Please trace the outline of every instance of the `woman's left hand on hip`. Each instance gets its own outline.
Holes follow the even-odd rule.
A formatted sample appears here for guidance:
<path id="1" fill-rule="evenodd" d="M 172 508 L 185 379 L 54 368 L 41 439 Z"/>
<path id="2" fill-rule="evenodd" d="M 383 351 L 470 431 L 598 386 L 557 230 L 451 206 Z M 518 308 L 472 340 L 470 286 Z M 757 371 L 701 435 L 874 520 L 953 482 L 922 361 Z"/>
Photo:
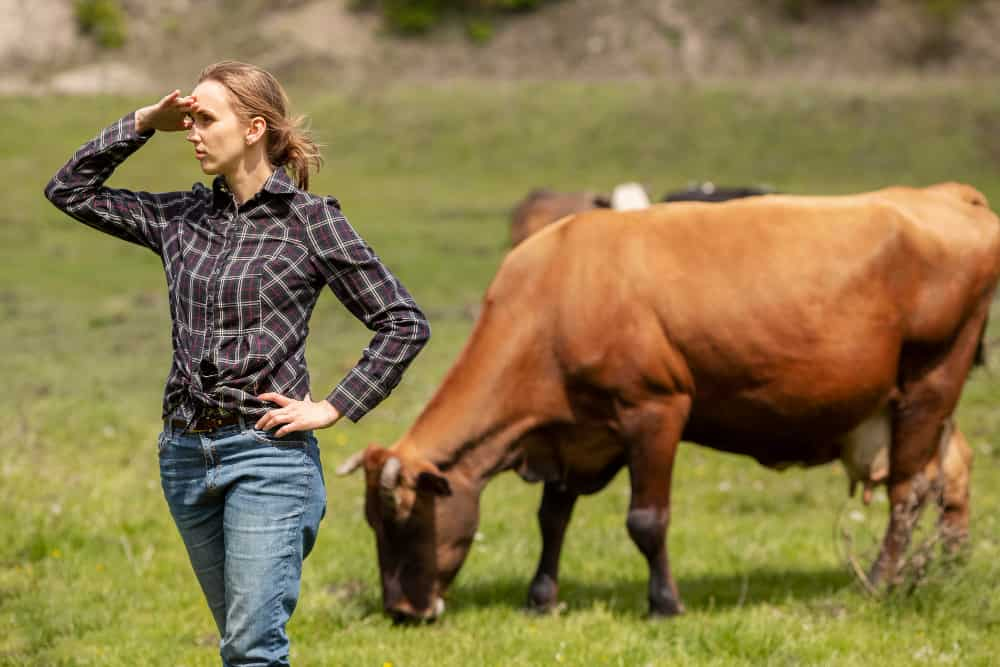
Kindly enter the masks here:
<path id="1" fill-rule="evenodd" d="M 326 428 L 334 424 L 341 416 L 338 410 L 326 400 L 313 401 L 308 393 L 304 400 L 296 400 L 277 393 L 268 392 L 257 396 L 259 400 L 278 404 L 278 408 L 270 410 L 256 422 L 255 427 L 259 430 L 272 430 L 275 426 L 282 425 L 275 433 L 275 437 L 282 437 L 292 432 Z"/>

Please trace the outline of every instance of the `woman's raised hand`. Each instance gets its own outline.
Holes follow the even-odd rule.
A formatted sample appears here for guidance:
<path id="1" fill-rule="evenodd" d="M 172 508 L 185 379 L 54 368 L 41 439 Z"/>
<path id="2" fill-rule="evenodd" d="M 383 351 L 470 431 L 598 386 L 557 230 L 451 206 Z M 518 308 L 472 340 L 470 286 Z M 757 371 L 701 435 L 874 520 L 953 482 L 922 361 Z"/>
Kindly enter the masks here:
<path id="1" fill-rule="evenodd" d="M 135 114 L 136 120 L 136 130 L 141 133 L 148 130 L 171 131 L 179 131 L 187 129 L 185 122 L 185 118 L 191 111 L 196 101 L 195 96 L 181 96 L 180 90 L 175 90 L 165 96 L 157 103 L 138 109 Z"/>

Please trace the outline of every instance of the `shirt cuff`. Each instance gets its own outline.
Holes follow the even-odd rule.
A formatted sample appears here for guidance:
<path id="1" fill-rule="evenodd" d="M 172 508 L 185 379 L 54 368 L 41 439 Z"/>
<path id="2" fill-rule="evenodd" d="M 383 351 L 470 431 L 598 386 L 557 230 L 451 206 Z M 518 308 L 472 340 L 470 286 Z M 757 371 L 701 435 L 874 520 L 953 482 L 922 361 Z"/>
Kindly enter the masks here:
<path id="1" fill-rule="evenodd" d="M 141 133 L 137 131 L 136 120 L 136 112 L 134 111 L 125 116 L 117 123 L 109 128 L 115 131 L 117 135 L 116 139 L 124 141 L 133 141 L 131 140 L 145 141 L 152 137 L 156 130 L 151 128 L 143 131 Z"/>
<path id="2" fill-rule="evenodd" d="M 332 404 L 341 414 L 349 418 L 352 422 L 356 422 L 386 397 L 370 379 L 353 369 L 330 394 L 326 400 Z"/>

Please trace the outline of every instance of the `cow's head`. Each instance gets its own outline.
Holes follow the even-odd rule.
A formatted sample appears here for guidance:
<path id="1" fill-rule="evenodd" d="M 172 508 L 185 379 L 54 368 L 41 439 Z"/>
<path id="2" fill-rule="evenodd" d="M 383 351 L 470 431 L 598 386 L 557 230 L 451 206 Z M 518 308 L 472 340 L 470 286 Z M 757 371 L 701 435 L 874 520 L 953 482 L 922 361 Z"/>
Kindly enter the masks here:
<path id="1" fill-rule="evenodd" d="M 444 594 L 463 563 L 474 537 L 478 521 L 478 493 L 463 479 L 456 475 L 449 479 L 436 465 L 425 459 L 372 445 L 349 459 L 337 469 L 343 476 L 363 467 L 366 481 L 365 516 L 375 534 L 385 611 L 398 622 L 433 620 L 444 611 Z"/>

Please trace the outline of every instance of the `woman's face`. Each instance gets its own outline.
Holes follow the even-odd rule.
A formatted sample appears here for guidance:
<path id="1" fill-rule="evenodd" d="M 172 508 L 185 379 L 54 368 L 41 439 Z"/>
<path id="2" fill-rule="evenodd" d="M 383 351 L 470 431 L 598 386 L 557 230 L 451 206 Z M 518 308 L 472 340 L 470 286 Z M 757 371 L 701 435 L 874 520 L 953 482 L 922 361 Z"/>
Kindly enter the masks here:
<path id="1" fill-rule="evenodd" d="M 232 105 L 229 92 L 221 83 L 213 80 L 205 80 L 198 84 L 192 93 L 197 101 L 187 123 L 188 129 L 187 139 L 194 147 L 196 156 L 204 173 L 211 175 L 221 174 L 225 176 L 234 173 L 249 147 L 247 143 L 249 124 L 237 115 Z"/>

